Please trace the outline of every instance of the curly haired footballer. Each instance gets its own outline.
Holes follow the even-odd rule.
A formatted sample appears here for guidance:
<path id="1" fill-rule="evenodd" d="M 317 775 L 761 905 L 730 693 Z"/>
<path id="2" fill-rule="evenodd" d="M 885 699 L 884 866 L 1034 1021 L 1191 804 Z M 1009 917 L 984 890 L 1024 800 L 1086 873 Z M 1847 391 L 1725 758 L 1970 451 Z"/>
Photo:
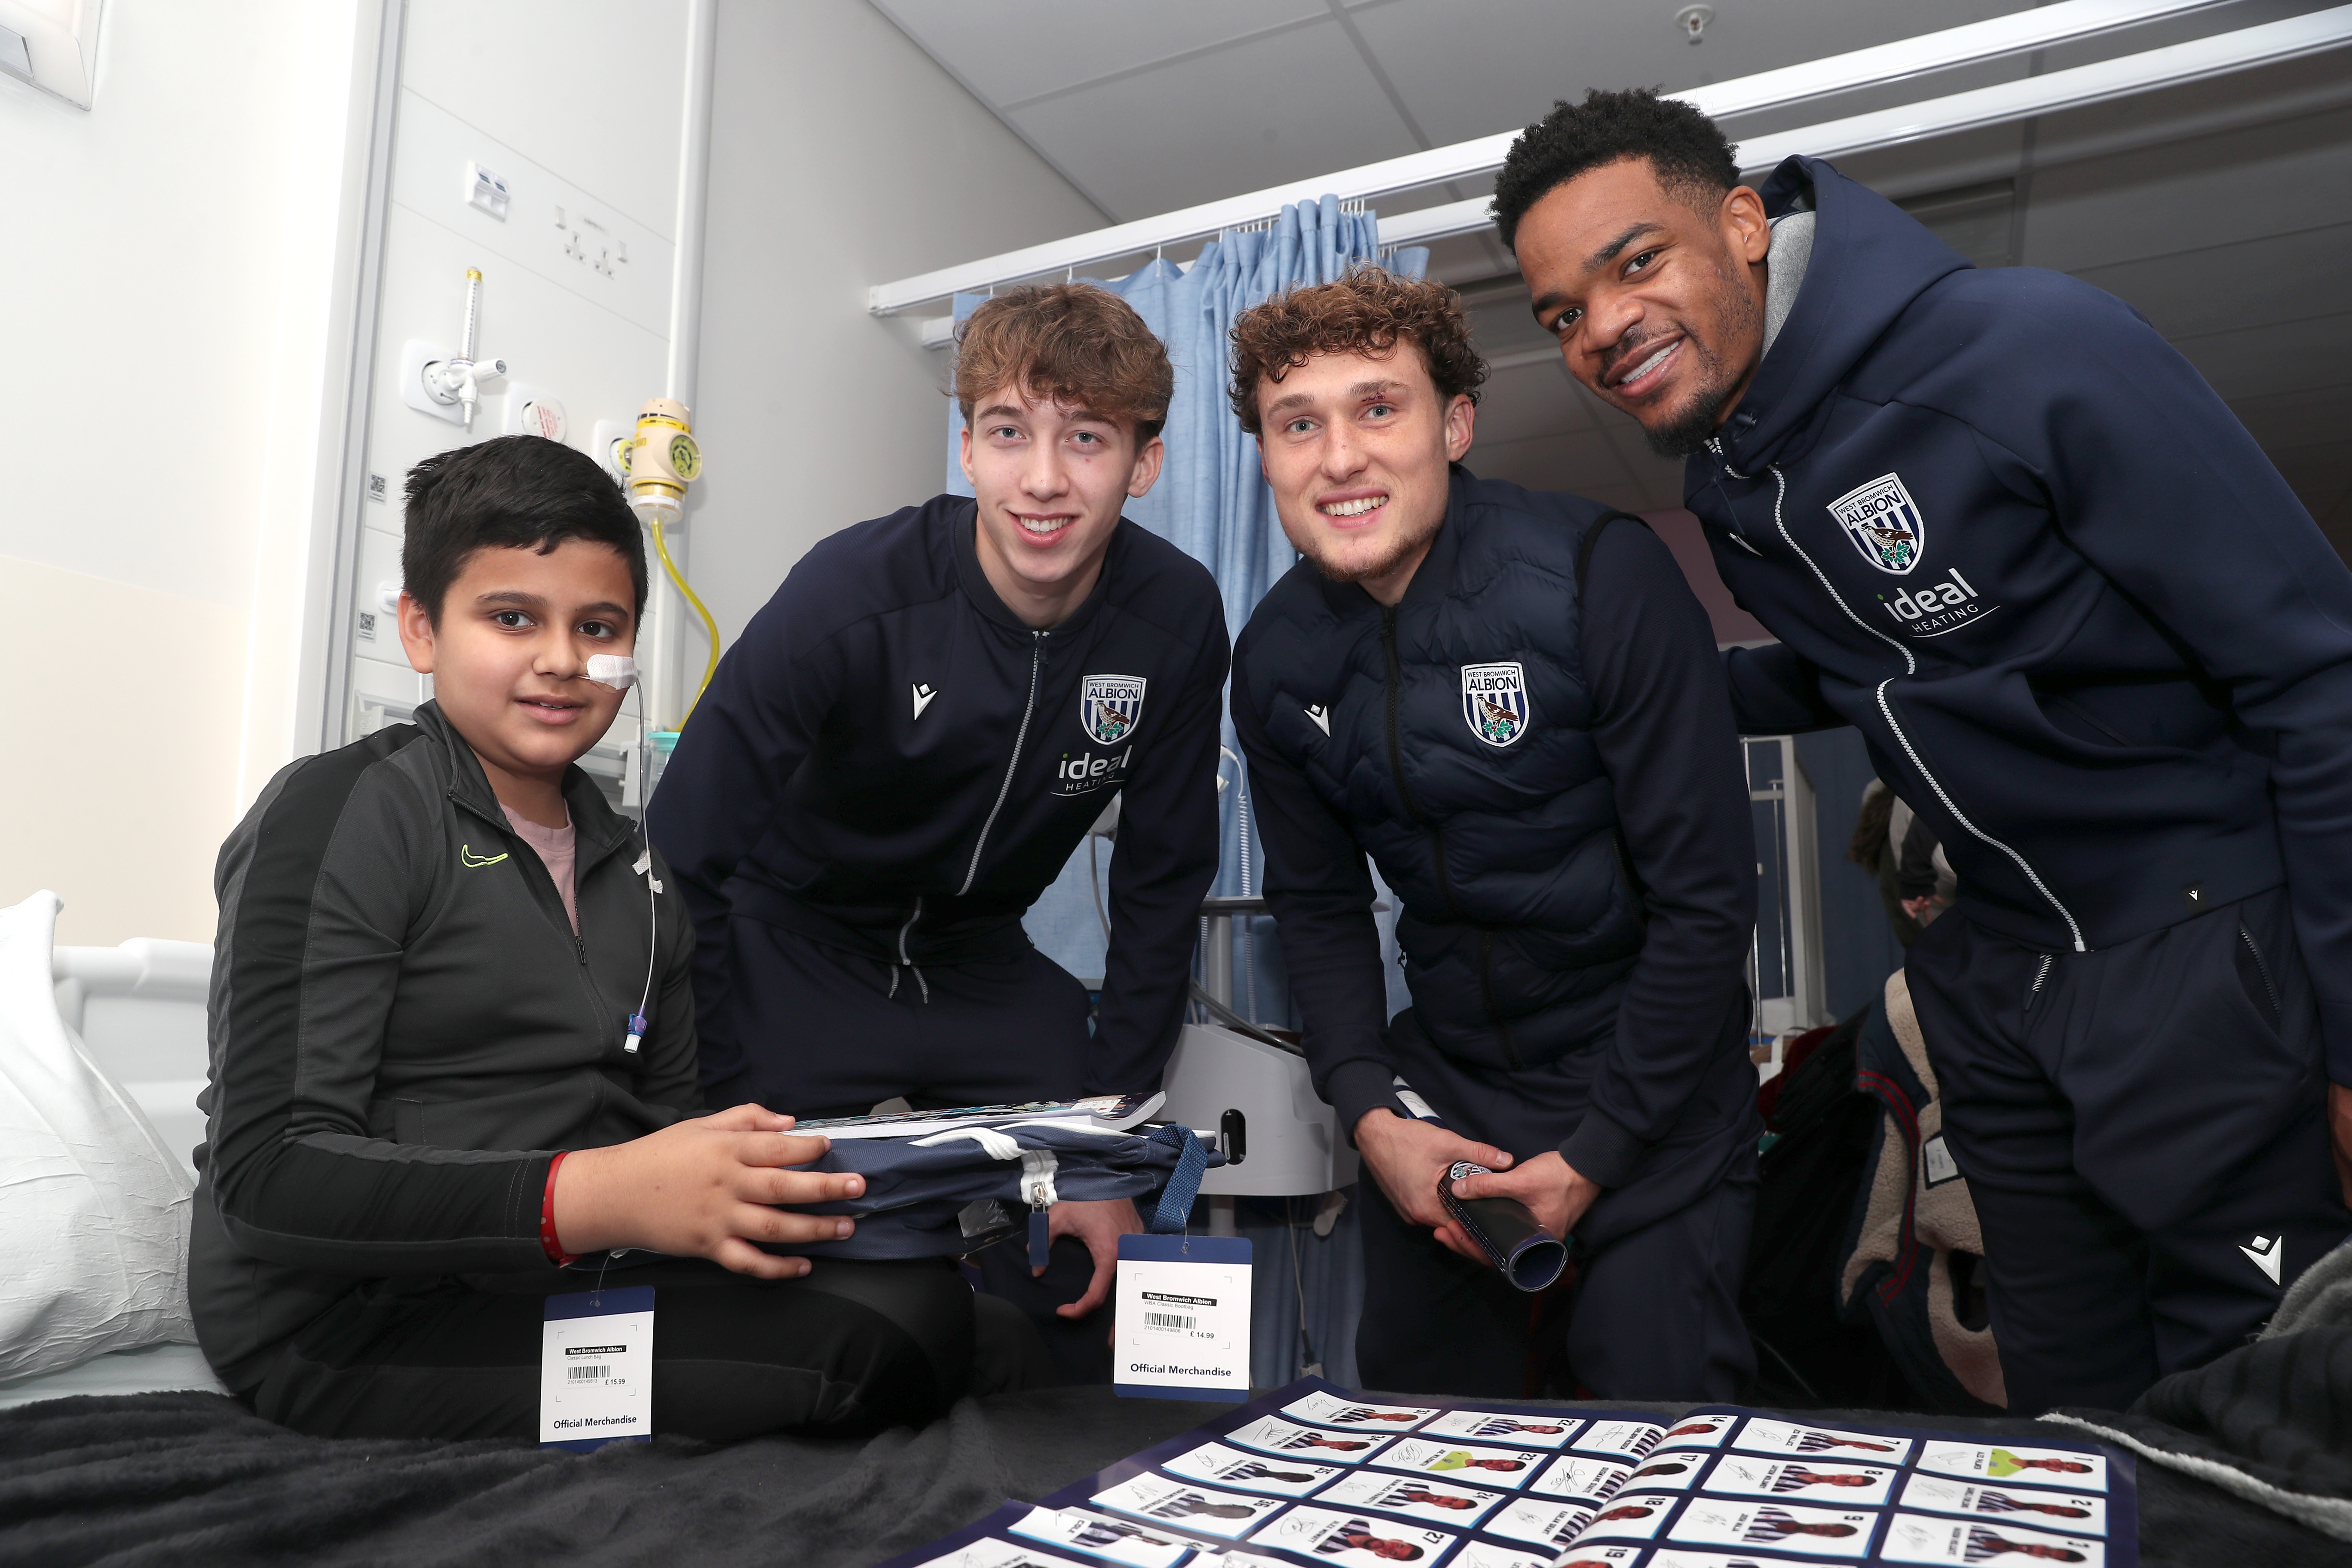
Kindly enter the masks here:
<path id="1" fill-rule="evenodd" d="M 1488 368 L 1472 345 L 1467 320 L 1459 295 L 1441 283 L 1404 279 L 1370 265 L 1360 265 L 1334 282 L 1296 288 L 1245 312 L 1234 326 L 1230 406 L 1252 437 L 1263 434 L 1257 395 L 1261 381 L 1280 384 L 1289 371 L 1318 354 L 1339 353 L 1384 358 L 1407 340 L 1419 351 L 1443 404 L 1460 395 L 1476 402 Z"/>

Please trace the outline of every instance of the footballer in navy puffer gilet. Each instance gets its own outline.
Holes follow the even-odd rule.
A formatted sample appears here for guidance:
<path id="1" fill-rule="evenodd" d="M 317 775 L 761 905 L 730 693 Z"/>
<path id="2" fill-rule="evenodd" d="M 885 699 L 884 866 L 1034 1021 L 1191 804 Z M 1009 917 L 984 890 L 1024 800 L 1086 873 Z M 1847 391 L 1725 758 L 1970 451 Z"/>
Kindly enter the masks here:
<path id="1" fill-rule="evenodd" d="M 1642 904 L 1623 867 L 1612 787 L 1590 733 L 1593 702 L 1582 673 L 1576 564 L 1587 530 L 1614 510 L 1571 495 L 1531 492 L 1455 469 L 1447 520 L 1415 576 L 1444 591 L 1410 594 L 1392 610 L 1302 565 L 1274 585 L 1244 634 L 1250 656 L 1235 667 L 1271 742 L 1302 769 L 1317 794 L 1344 818 L 1402 900 L 1396 930 L 1421 1026 L 1447 1055 L 1493 1069 L 1536 1068 L 1591 1042 L 1613 1026 L 1622 986 L 1643 942 Z"/>

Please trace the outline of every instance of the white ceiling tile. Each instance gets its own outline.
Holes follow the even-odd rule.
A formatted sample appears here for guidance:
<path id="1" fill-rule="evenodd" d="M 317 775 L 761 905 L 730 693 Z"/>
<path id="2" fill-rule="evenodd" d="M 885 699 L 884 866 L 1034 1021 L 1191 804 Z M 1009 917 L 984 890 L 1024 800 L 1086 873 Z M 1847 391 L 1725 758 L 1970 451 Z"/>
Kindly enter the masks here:
<path id="1" fill-rule="evenodd" d="M 1048 99 L 1012 113 L 1011 121 L 1124 221 L 1256 188 L 1407 153 L 1417 149 L 1380 88 L 1337 25 L 1327 22 Z"/>
<path id="2" fill-rule="evenodd" d="M 2030 264 L 2070 271 L 2215 243 L 2305 228 L 2352 211 L 2352 109 L 2332 113 L 2151 147 L 2137 153 L 2041 171 L 2033 178 L 2025 234 L 2025 258 Z"/>
<path id="3" fill-rule="evenodd" d="M 2173 255 L 2076 270 L 2074 275 L 2130 302 L 2168 338 L 2277 324 L 2302 319 L 2341 300 L 2347 258 L 2352 249 L 2352 224 L 2339 223 L 2301 233 L 2200 247 Z M 2194 230 L 2184 228 L 2181 238 L 2194 241 Z"/>
<path id="4" fill-rule="evenodd" d="M 1065 0 L 871 0 L 903 31 L 995 108 L 1003 109 L 1038 96 L 1328 13 L 1322 0 L 1188 0 L 1172 5 L 1160 0 L 1090 0 L 1076 8 Z"/>
<path id="5" fill-rule="evenodd" d="M 1476 448 L 1506 445 L 1525 439 L 1593 428 L 1588 412 L 1557 358 L 1549 363 L 1520 366 L 1493 374 L 1483 389 L 1475 424 Z"/>
<path id="6" fill-rule="evenodd" d="M 2298 394 L 2341 382 L 2352 365 L 2352 312 L 2257 327 L 2229 330 L 2174 339 L 2174 343 L 2223 398 L 2233 399 L 2278 393 Z"/>
<path id="7" fill-rule="evenodd" d="M 2332 386 L 2231 399 L 2231 407 L 2263 449 L 2282 451 L 2321 445 L 2340 439 L 2352 426 L 2352 379 Z M 2352 369 L 2339 371 L 2339 374 L 2352 375 Z"/>
<path id="8" fill-rule="evenodd" d="M 2024 9 L 2024 0 L 1719 0 L 1701 44 L 1690 46 L 1675 28 L 1675 4 L 1563 4 L 1557 0 L 1392 0 L 1350 13 L 1372 50 L 1426 132 L 1440 144 L 1514 129 L 1541 117 L 1557 99 L 1580 97 L 1585 89 L 1662 85 L 1674 91 Z"/>

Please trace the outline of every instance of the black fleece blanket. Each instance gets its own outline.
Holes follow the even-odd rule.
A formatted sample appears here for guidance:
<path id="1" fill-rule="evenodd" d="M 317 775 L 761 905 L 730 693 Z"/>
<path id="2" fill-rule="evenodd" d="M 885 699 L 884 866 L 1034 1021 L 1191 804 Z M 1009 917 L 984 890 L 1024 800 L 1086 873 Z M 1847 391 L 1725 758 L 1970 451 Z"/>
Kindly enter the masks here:
<path id="1" fill-rule="evenodd" d="M 772 1437 L 720 1448 L 672 1438 L 576 1456 L 509 1441 L 452 1443 L 305 1438 L 261 1421 L 227 1398 L 193 1394 L 60 1400 L 0 1413 L 0 1568 L 74 1568 L 82 1564 L 382 1564 L 385 1568 L 660 1563 L 666 1568 L 731 1568 L 738 1564 L 854 1568 L 925 1543 L 1014 1498 L 1033 1500 L 1208 1418 L 1215 1406 L 1114 1397 L 1107 1388 L 1045 1390 L 961 1404 L 941 1422 L 863 1439 Z M 2139 1468 L 2143 1563 L 2291 1568 L 2345 1562 L 2345 1548 L 2251 1503 L 2152 1463 Z M 2048 1435 L 2028 1420 L 1940 1418 L 1954 1430 Z M 1816 1418 L 1908 1419 L 1846 1411 Z"/>

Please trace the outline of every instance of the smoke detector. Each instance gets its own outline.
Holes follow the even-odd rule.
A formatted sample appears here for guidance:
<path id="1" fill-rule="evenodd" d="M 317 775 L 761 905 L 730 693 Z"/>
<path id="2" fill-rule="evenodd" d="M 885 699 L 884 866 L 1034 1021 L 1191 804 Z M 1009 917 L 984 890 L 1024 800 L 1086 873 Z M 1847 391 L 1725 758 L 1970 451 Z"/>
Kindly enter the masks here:
<path id="1" fill-rule="evenodd" d="M 1676 30 L 1684 36 L 1689 45 L 1697 46 L 1702 42 L 1706 30 L 1714 18 L 1713 7 L 1704 5 L 1695 5 L 1685 7 L 1676 13 L 1674 20 Z"/>

